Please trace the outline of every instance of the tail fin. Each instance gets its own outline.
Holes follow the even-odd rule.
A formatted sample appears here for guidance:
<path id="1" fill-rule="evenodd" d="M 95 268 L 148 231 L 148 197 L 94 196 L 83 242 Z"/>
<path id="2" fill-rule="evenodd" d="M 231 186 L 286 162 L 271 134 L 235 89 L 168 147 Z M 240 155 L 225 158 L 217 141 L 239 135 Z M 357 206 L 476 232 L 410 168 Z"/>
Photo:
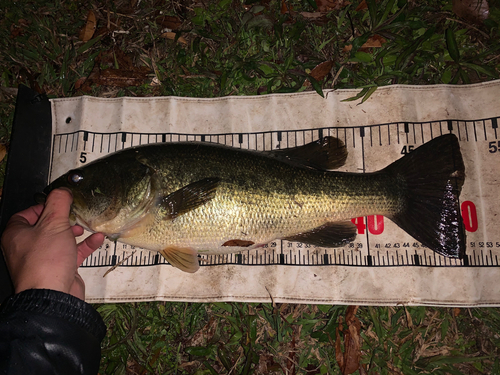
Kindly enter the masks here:
<path id="1" fill-rule="evenodd" d="M 384 171 L 392 175 L 397 176 L 405 181 L 406 189 L 404 196 L 405 203 L 402 211 L 390 218 L 400 227 L 420 242 L 434 251 L 444 256 L 462 259 L 465 255 L 465 232 L 459 202 L 459 197 L 465 177 L 465 170 L 457 137 L 451 133 L 436 138 L 424 144 L 387 167 Z"/>

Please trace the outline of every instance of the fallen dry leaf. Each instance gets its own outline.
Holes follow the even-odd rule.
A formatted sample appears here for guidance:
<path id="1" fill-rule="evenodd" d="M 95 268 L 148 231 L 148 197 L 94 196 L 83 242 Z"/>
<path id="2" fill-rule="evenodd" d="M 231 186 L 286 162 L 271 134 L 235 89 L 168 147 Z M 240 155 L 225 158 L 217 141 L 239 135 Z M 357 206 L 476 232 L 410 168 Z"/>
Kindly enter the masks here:
<path id="1" fill-rule="evenodd" d="M 281 5 L 281 11 L 280 9 L 281 14 L 285 14 L 290 12 L 293 11 L 293 6 L 288 4 L 287 4 L 285 0 L 282 0 Z"/>
<path id="2" fill-rule="evenodd" d="M 83 85 L 87 79 L 87 77 L 82 77 L 78 79 L 75 83 L 75 90 L 79 90 Z"/>
<path id="3" fill-rule="evenodd" d="M 160 36 L 167 39 L 174 40 L 175 40 L 176 33 L 174 32 L 166 32 L 160 35 Z M 186 45 L 188 44 L 187 40 L 181 36 L 177 39 L 178 42 L 183 44 Z"/>
<path id="4" fill-rule="evenodd" d="M 185 346 L 206 346 L 214 336 L 217 330 L 217 320 L 212 316 L 209 321 L 198 331 L 193 334 L 186 342 Z"/>
<path id="5" fill-rule="evenodd" d="M 350 4 L 350 2 L 345 0 L 316 0 L 317 10 L 319 12 L 325 13 L 330 11 L 342 9 L 343 8 Z"/>
<path id="6" fill-rule="evenodd" d="M 359 306 L 348 306 L 346 313 L 345 322 L 347 326 L 347 329 L 343 330 L 343 326 L 342 322 L 337 329 L 337 336 L 335 344 L 335 356 L 343 375 L 352 374 L 360 368 L 361 350 L 361 340 L 360 336 L 361 324 L 359 320 L 355 315 Z M 340 335 L 340 331 L 344 333 L 344 353 L 342 350 Z"/>
<path id="7" fill-rule="evenodd" d="M 378 35 L 374 35 L 374 36 L 369 38 L 360 48 L 361 52 L 363 49 L 374 48 L 378 48 L 382 47 L 383 44 L 387 42 L 386 39 Z M 345 45 L 343 49 L 344 52 L 348 52 L 352 50 L 352 45 Z"/>
<path id="8" fill-rule="evenodd" d="M 7 151 L 5 145 L 1 144 L 0 145 L 0 163 L 4 159 L 7 153 Z"/>
<path id="9" fill-rule="evenodd" d="M 12 24 L 10 27 L 10 36 L 11 38 L 15 38 L 21 35 L 23 35 L 26 30 L 26 29 L 31 23 L 31 21 L 23 19 L 19 19 L 17 23 L 18 24 Z"/>
<path id="10" fill-rule="evenodd" d="M 350 2 L 345 0 L 316 0 L 317 8 L 315 12 L 299 12 L 303 17 L 312 21 L 318 25 L 325 25 L 328 21 L 327 13 L 331 11 L 338 10 L 343 8 L 350 4 Z M 291 12 L 291 5 L 290 10 Z"/>
<path id="11" fill-rule="evenodd" d="M 83 42 L 86 42 L 90 40 L 93 36 L 97 27 L 97 20 L 95 14 L 92 10 L 89 10 L 86 23 L 84 27 L 81 29 L 79 37 Z"/>
<path id="12" fill-rule="evenodd" d="M 375 34 L 375 35 L 371 37 L 363 44 L 361 48 L 378 48 L 382 47 L 383 44 L 387 42 L 385 38 L 384 38 L 379 35 Z"/>
<path id="13" fill-rule="evenodd" d="M 279 372 L 280 370 L 284 373 L 286 372 L 285 371 L 282 366 L 274 361 L 274 356 L 270 354 L 264 353 L 263 353 L 259 355 L 258 372 L 264 374 L 268 374 L 274 372 Z"/>
<path id="14" fill-rule="evenodd" d="M 156 23 L 160 25 L 164 28 L 169 29 L 173 31 L 179 30 L 182 24 L 182 22 L 178 17 L 172 16 L 161 16 L 156 19 Z"/>
<path id="15" fill-rule="evenodd" d="M 362 1 L 357 7 L 355 10 L 355 11 L 359 11 L 364 10 L 368 8 L 366 1 L 367 0 L 362 0 Z"/>
<path id="16" fill-rule="evenodd" d="M 135 86 L 139 86 L 145 83 L 148 76 L 151 72 L 149 68 L 145 66 L 136 67 L 134 64 L 131 57 L 119 49 L 115 49 L 102 52 L 96 57 L 94 68 L 87 78 L 79 78 L 75 84 L 75 89 L 80 89 L 85 92 L 90 92 L 92 84 L 107 86 L 122 87 Z"/>
<path id="17" fill-rule="evenodd" d="M 145 81 L 149 72 L 148 68 L 147 71 L 129 70 L 116 69 L 112 68 L 108 68 L 101 71 L 98 77 L 94 81 L 94 83 L 105 86 L 127 87 L 132 86 L 138 86 L 142 85 Z"/>
<path id="18" fill-rule="evenodd" d="M 131 356 L 127 359 L 126 374 L 129 375 L 142 375 L 144 374 L 148 371 L 132 357 Z"/>
<path id="19" fill-rule="evenodd" d="M 489 17 L 489 6 L 487 0 L 452 0 L 452 9 L 455 14 L 460 17 L 468 21 L 473 23 L 480 24 Z"/>
<path id="20" fill-rule="evenodd" d="M 300 13 L 303 17 L 311 19 L 315 19 L 323 17 L 323 13 L 319 12 L 302 12 Z"/>
<path id="21" fill-rule="evenodd" d="M 319 64 L 311 71 L 310 75 L 315 79 L 318 81 L 322 81 L 330 72 L 333 66 L 333 61 L 326 61 Z"/>

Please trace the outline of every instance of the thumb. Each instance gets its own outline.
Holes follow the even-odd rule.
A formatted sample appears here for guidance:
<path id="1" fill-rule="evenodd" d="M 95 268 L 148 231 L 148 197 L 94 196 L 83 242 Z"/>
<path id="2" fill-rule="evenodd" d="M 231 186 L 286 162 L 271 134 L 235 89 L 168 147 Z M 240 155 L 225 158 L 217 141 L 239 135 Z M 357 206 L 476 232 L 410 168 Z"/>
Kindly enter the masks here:
<path id="1" fill-rule="evenodd" d="M 69 216 L 70 208 L 72 201 L 72 195 L 70 191 L 66 189 L 54 189 L 48 196 L 46 200 L 44 209 L 37 224 L 43 224 L 47 221 L 54 223 L 64 223 L 69 225 Z"/>

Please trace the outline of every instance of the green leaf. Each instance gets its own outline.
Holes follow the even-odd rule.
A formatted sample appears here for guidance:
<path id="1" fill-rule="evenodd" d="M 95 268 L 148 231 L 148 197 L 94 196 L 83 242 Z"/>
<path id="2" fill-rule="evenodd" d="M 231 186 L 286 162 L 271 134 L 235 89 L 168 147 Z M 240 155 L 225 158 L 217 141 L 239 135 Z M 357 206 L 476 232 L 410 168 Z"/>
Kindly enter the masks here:
<path id="1" fill-rule="evenodd" d="M 369 32 L 366 33 L 353 39 L 352 42 L 352 46 L 351 55 L 352 57 L 365 42 L 369 39 L 372 34 Z"/>
<path id="2" fill-rule="evenodd" d="M 461 78 L 463 83 L 466 84 L 470 84 L 470 79 L 467 73 L 464 69 L 460 69 L 459 71 L 460 77 Z"/>
<path id="3" fill-rule="evenodd" d="M 490 77 L 496 78 L 497 77 L 497 73 L 494 69 L 487 66 L 483 66 L 471 63 L 461 63 L 461 65 L 467 67 L 467 68 L 475 70 L 477 73 L 486 75 Z"/>
<path id="4" fill-rule="evenodd" d="M 460 52 L 458 48 L 454 32 L 451 28 L 449 28 L 445 31 L 445 35 L 447 48 L 451 58 L 456 62 L 458 63 L 460 59 Z"/>
<path id="5" fill-rule="evenodd" d="M 250 10 L 250 12 L 251 12 L 255 14 L 262 12 L 264 9 L 265 11 L 265 6 L 261 5 L 257 5 L 253 6 Z"/>
<path id="6" fill-rule="evenodd" d="M 92 39 L 87 42 L 83 45 L 77 49 L 77 55 L 79 55 L 85 52 L 86 51 L 99 41 L 100 41 L 101 37 L 102 36 L 98 36 L 98 37 Z"/>
<path id="7" fill-rule="evenodd" d="M 451 67 L 449 67 L 442 73 L 441 78 L 441 79 L 444 84 L 448 84 L 451 81 L 452 75 Z"/>
<path id="8" fill-rule="evenodd" d="M 492 356 L 473 357 L 457 356 L 444 356 L 438 355 L 436 356 L 419 359 L 416 363 L 417 366 L 421 367 L 421 366 L 425 367 L 431 365 L 435 367 L 447 364 L 467 363 L 479 361 L 492 358 Z"/>
<path id="9" fill-rule="evenodd" d="M 214 302 L 213 305 L 230 313 L 230 315 L 233 311 L 233 307 L 228 303 L 222 302 Z"/>
<path id="10" fill-rule="evenodd" d="M 389 14 L 392 10 L 396 1 L 397 0 L 389 0 L 382 16 L 379 20 L 376 26 L 377 27 L 381 25 L 387 18 Z"/>
<path id="11" fill-rule="evenodd" d="M 283 70 L 286 71 L 289 69 L 291 65 L 294 60 L 294 56 L 293 53 L 290 53 L 285 60 Z"/>
<path id="12" fill-rule="evenodd" d="M 217 355 L 219 359 L 228 372 L 229 371 L 230 371 L 233 366 L 231 362 L 230 358 L 227 354 L 226 350 L 221 346 L 217 348 Z"/>
<path id="13" fill-rule="evenodd" d="M 208 368 L 210 372 L 210 374 L 215 375 L 219 375 L 219 374 L 207 361 L 203 361 L 201 362 L 205 365 L 204 366 Z"/>
<path id="14" fill-rule="evenodd" d="M 248 21 L 246 25 L 248 29 L 257 28 L 271 28 L 273 25 L 272 21 L 265 15 L 261 14 L 254 17 Z"/>
<path id="15" fill-rule="evenodd" d="M 360 104 L 361 104 L 368 100 L 371 95 L 376 91 L 377 87 L 378 86 L 372 86 L 374 87 L 370 87 L 367 92 L 364 96 Z"/>
<path id="16" fill-rule="evenodd" d="M 376 26 L 376 18 L 378 5 L 375 2 L 375 0 L 366 0 L 366 3 L 367 5 L 370 18 L 370 22 L 371 30 L 373 30 Z"/>
<path id="17" fill-rule="evenodd" d="M 185 350 L 188 354 L 190 354 L 194 356 L 202 357 L 206 357 L 212 353 L 213 352 L 213 348 L 211 347 L 204 347 L 198 346 L 195 346 L 191 347 L 186 347 Z"/>
<path id="18" fill-rule="evenodd" d="M 311 7 L 315 10 L 318 8 L 317 4 L 315 0 L 307 0 L 307 1 Z"/>
<path id="19" fill-rule="evenodd" d="M 321 331 L 315 331 L 311 333 L 310 336 L 312 338 L 318 339 L 319 342 L 329 342 L 329 338 L 328 335 Z"/>
<path id="20" fill-rule="evenodd" d="M 316 79 L 311 76 L 308 76 L 308 78 L 312 86 L 319 95 L 324 98 L 324 95 L 322 89 L 321 83 L 319 83 Z"/>
<path id="21" fill-rule="evenodd" d="M 334 39 L 336 39 L 336 36 L 333 37 L 327 40 L 322 43 L 321 44 L 318 48 L 318 51 L 320 51 L 329 43 Z"/>
<path id="22" fill-rule="evenodd" d="M 221 93 L 223 96 L 226 88 L 227 76 L 227 71 L 225 70 L 222 74 L 220 80 Z"/>
<path id="23" fill-rule="evenodd" d="M 232 1 L 233 0 L 221 0 L 218 5 L 220 10 L 226 10 L 230 5 Z"/>
<path id="24" fill-rule="evenodd" d="M 355 53 L 354 58 L 351 59 L 351 61 L 369 63 L 373 61 L 373 55 L 370 54 L 365 52 L 359 51 Z"/>
<path id="25" fill-rule="evenodd" d="M 404 69 L 409 63 L 412 59 L 412 55 L 416 54 L 417 51 L 421 44 L 423 43 L 433 36 L 435 32 L 435 27 L 430 27 L 432 28 L 427 29 L 424 34 L 415 40 L 411 45 L 404 49 L 397 59 L 395 63 L 395 69 Z"/>
<path id="26" fill-rule="evenodd" d="M 327 305 L 317 305 L 317 307 L 320 311 L 324 313 L 328 313 L 332 307 L 333 306 Z"/>
<path id="27" fill-rule="evenodd" d="M 352 97 L 342 100 L 342 102 L 354 101 L 357 100 L 362 97 L 368 92 L 369 88 L 363 88 L 359 93 Z"/>

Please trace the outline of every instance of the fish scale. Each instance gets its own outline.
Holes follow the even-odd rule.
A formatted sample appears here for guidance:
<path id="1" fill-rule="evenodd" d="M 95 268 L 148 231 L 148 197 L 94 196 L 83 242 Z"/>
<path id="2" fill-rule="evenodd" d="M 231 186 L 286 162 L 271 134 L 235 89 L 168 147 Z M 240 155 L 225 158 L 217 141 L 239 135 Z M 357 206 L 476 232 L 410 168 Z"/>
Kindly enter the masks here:
<path id="1" fill-rule="evenodd" d="M 52 183 L 46 191 L 62 186 L 72 189 L 74 198 L 72 209 L 78 223 L 92 231 L 102 231 L 111 238 L 132 245 L 158 251 L 172 264 L 188 272 L 195 272 L 198 268 L 197 253 L 229 253 L 259 247 L 277 238 L 329 247 L 339 246 L 353 240 L 356 235 L 356 227 L 349 219 L 360 216 L 384 215 L 438 253 L 454 257 L 463 256 L 465 238 L 458 200 L 464 176 L 464 168 L 457 139 L 452 134 L 436 138 L 380 171 L 372 173 L 345 173 L 327 170 L 342 165 L 347 156 L 345 146 L 339 139 L 327 137 L 303 146 L 275 152 L 256 152 L 207 143 L 187 142 L 149 145 L 123 150 L 89 164 L 80 170 L 70 171 Z M 418 219 L 425 216 L 427 224 Z"/>
<path id="2" fill-rule="evenodd" d="M 397 197 L 388 198 L 389 188 L 384 191 L 381 187 L 394 185 L 394 178 L 378 174 L 351 174 L 320 171 L 292 166 L 276 160 L 261 159 L 257 161 L 254 153 L 236 153 L 240 157 L 232 159 L 233 150 L 217 147 L 198 147 L 187 152 L 177 149 L 170 156 L 160 152 L 144 156 L 155 169 L 167 171 L 161 174 L 165 184 L 180 170 L 187 170 L 189 177 L 169 189 L 176 190 L 192 182 L 208 177 L 219 177 L 223 180 L 214 198 L 206 204 L 162 225 L 156 225 L 134 241 L 133 245 L 156 250 L 162 238 L 168 238 L 171 245 L 190 246 L 201 252 L 214 253 L 230 253 L 241 249 L 221 245 L 231 239 L 243 239 L 255 242 L 249 249 L 262 245 L 276 238 L 283 238 L 297 233 L 297 227 L 306 232 L 326 223 L 350 219 L 356 215 L 389 214 L 397 210 Z M 233 163 L 232 168 L 221 169 L 221 161 L 230 158 Z M 168 159 L 175 168 L 164 164 Z M 203 168 L 193 168 L 192 165 L 203 165 Z M 240 181 L 243 183 L 232 183 L 226 181 Z M 151 151 L 160 151 L 159 147 Z"/>

